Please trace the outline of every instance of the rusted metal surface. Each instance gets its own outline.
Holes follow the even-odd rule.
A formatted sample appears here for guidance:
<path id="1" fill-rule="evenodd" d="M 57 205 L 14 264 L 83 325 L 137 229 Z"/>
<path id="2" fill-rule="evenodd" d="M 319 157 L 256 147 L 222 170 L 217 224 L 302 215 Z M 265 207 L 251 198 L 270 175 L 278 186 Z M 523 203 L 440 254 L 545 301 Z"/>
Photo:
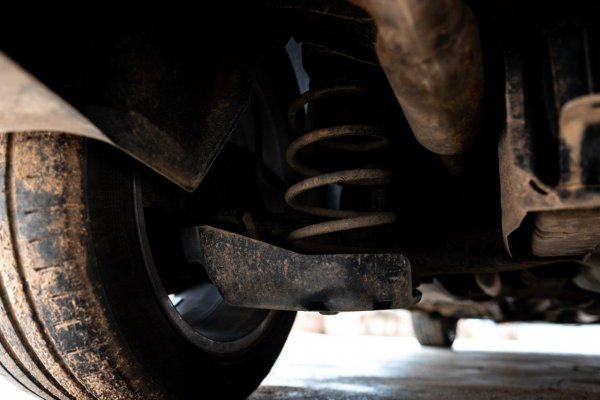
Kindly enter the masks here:
<path id="1" fill-rule="evenodd" d="M 418 141 L 428 149 L 443 156 L 452 156 L 465 152 L 473 142 L 482 128 L 484 80 L 478 29 L 475 18 L 463 0 L 351 0 L 366 10 L 373 16 L 378 28 L 377 43 L 377 55 L 411 127 Z"/>
<path id="2" fill-rule="evenodd" d="M 331 185 L 379 186 L 389 184 L 393 179 L 393 172 L 383 168 L 366 167 L 327 172 L 306 164 L 300 157 L 302 150 L 310 146 L 318 145 L 336 152 L 332 156 L 339 152 L 355 154 L 356 159 L 367 153 L 382 150 L 389 146 L 389 140 L 386 134 L 378 127 L 367 125 L 342 125 L 313 130 L 306 133 L 298 121 L 305 105 L 320 98 L 334 96 L 364 94 L 368 91 L 363 87 L 351 85 L 310 90 L 302 95 L 291 105 L 288 116 L 291 126 L 301 136 L 291 143 L 287 149 L 286 160 L 291 169 L 306 178 L 291 186 L 285 194 L 285 199 L 289 206 L 304 213 L 333 220 L 310 225 L 291 231 L 288 236 L 288 240 L 295 241 L 325 234 L 393 223 L 396 219 L 395 213 L 382 211 L 361 211 L 340 209 L 309 204 L 301 200 L 301 194 Z M 349 141 L 353 139 L 363 139 L 359 142 Z"/>
<path id="3" fill-rule="evenodd" d="M 227 302 L 232 305 L 243 307 L 290 310 L 301 310 L 330 312 L 404 308 L 416 303 L 421 297 L 412 290 L 411 270 L 409 260 L 404 256 L 396 253 L 303 255 L 240 235 L 207 226 L 189 228 L 182 233 L 187 261 L 202 265 Z"/>
<path id="4" fill-rule="evenodd" d="M 292 1 L 286 0 L 269 0 L 268 4 L 280 14 L 288 27 L 292 26 L 294 37 L 305 45 L 317 48 L 323 51 L 345 57 L 351 60 L 370 65 L 379 65 L 373 44 L 376 36 L 376 28 L 370 15 L 364 10 L 354 6 L 346 0 L 296 0 Z"/>
<path id="5" fill-rule="evenodd" d="M 569 101 L 561 110 L 559 126 L 560 141 L 562 146 L 560 162 L 563 168 L 558 185 L 550 185 L 541 180 L 534 170 L 534 154 L 530 129 L 526 123 L 521 77 L 511 63 L 519 62 L 509 55 L 507 62 L 509 69 L 506 89 L 507 127 L 500 139 L 499 150 L 502 208 L 503 214 L 502 223 L 506 247 L 511 251 L 509 236 L 518 230 L 529 213 L 534 214 L 534 224 L 537 228 L 537 233 L 533 233 L 532 241 L 533 251 L 537 256 L 583 255 L 594 250 L 600 234 L 598 224 L 587 224 L 585 230 L 574 229 L 570 234 L 562 234 L 563 229 L 552 221 L 559 221 L 553 216 L 560 216 L 561 224 L 578 224 L 589 219 L 590 210 L 600 208 L 600 194 L 595 187 L 585 183 L 581 144 L 588 131 L 595 130 L 600 123 L 600 95 L 589 95 Z"/>
<path id="6" fill-rule="evenodd" d="M 534 255 L 547 257 L 568 256 L 578 256 L 585 255 L 595 250 L 600 243 L 600 209 L 581 209 L 579 210 L 565 210 L 536 213 L 532 235 L 532 251 Z"/>
<path id="7" fill-rule="evenodd" d="M 592 256 L 600 242 L 600 144 L 600 96 L 597 83 L 597 69 L 598 49 L 592 44 L 599 33 L 589 22 L 588 15 L 570 15 L 576 10 L 566 6 L 562 12 L 550 14 L 532 27 L 527 16 L 521 21 L 512 16 L 513 28 L 507 32 L 503 41 L 506 79 L 505 84 L 507 123 L 505 132 L 501 135 L 499 147 L 503 231 L 506 245 L 512 253 L 522 257 L 574 257 L 589 264 L 599 265 L 597 256 Z M 523 39 L 523 35 L 535 35 L 540 39 L 534 42 Z M 516 6 L 512 15 L 523 15 L 523 9 Z M 537 71 L 540 66 L 546 73 L 540 77 Z M 530 54 L 541 54 L 538 60 Z M 536 84 L 541 84 L 542 89 L 536 89 Z"/>

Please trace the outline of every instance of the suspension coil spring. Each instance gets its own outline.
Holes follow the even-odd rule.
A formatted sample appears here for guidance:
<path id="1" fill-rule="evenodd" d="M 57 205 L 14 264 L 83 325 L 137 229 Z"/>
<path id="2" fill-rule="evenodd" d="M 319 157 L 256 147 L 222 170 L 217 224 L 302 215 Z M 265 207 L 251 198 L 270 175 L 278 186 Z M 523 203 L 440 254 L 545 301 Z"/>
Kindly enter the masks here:
<path id="1" fill-rule="evenodd" d="M 330 221 L 313 224 L 294 230 L 288 234 L 288 240 L 295 241 L 325 234 L 375 226 L 390 224 L 397 220 L 394 212 L 345 210 L 308 204 L 300 200 L 299 196 L 303 193 L 330 185 L 380 186 L 389 184 L 393 178 L 393 173 L 387 169 L 366 167 L 329 172 L 324 172 L 300 161 L 298 155 L 300 151 L 310 145 L 319 143 L 326 148 L 341 152 L 359 154 L 383 149 L 389 146 L 389 139 L 381 129 L 370 125 L 343 125 L 313 130 L 305 133 L 298 121 L 298 117 L 306 104 L 323 97 L 359 94 L 367 93 L 367 89 L 361 86 L 347 85 L 307 91 L 293 102 L 289 109 L 288 118 L 293 129 L 301 136 L 292 142 L 287 149 L 286 158 L 290 168 L 305 178 L 289 188 L 285 195 L 286 202 L 292 209 L 311 215 L 331 219 Z"/>

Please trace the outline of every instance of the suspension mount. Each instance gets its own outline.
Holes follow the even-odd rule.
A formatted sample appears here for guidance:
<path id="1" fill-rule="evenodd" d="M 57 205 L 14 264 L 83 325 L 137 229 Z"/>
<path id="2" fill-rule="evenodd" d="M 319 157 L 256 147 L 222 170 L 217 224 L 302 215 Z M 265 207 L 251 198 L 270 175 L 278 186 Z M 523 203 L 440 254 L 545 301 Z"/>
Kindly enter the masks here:
<path id="1" fill-rule="evenodd" d="M 403 255 L 395 253 L 343 254 L 301 254 L 227 231 L 208 226 L 186 228 L 182 233 L 185 255 L 188 262 L 202 265 L 227 303 L 236 306 L 254 308 L 329 312 L 373 310 L 404 308 L 419 302 L 420 293 L 412 288 L 410 261 Z"/>

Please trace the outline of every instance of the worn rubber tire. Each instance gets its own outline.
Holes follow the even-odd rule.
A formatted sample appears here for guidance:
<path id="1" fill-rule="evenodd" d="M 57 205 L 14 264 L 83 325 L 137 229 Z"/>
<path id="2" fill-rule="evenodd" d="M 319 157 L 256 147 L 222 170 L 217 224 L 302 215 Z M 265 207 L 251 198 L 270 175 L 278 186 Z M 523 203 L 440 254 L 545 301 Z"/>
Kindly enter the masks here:
<path id="1" fill-rule="evenodd" d="M 413 329 L 416 337 L 420 344 L 424 346 L 429 346 L 449 348 L 452 346 L 456 335 L 456 330 L 458 319 L 454 318 L 439 316 L 435 316 L 420 312 L 412 312 L 412 317 Z"/>
<path id="2" fill-rule="evenodd" d="M 280 313 L 270 330 L 248 351 L 226 357 L 207 354 L 181 339 L 162 313 L 144 269 L 132 216 L 132 161 L 104 145 L 66 135 L 39 133 L 35 134 L 4 134 L 0 136 L 0 351 L 0 372 L 11 381 L 37 396 L 47 399 L 161 399 L 198 398 L 199 393 L 217 393 L 224 398 L 243 398 L 249 395 L 267 374 L 283 346 L 294 317 L 292 313 Z"/>

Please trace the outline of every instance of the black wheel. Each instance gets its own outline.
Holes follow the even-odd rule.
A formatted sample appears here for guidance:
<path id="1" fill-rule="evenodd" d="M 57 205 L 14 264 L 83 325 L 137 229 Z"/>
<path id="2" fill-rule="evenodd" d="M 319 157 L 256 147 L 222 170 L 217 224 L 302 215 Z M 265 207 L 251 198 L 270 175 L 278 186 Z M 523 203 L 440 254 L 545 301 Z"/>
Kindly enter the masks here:
<path id="1" fill-rule="evenodd" d="M 246 233 L 239 219 L 246 209 L 264 211 L 265 197 L 247 172 L 254 170 L 243 162 L 250 157 L 244 146 L 228 145 L 198 191 L 189 195 L 106 145 L 66 135 L 39 133 L 0 135 L 0 306 L 0 372 L 27 391 L 46 399 L 194 399 L 204 394 L 221 398 L 245 398 L 257 387 L 273 365 L 289 333 L 296 313 L 234 308 L 226 304 L 201 268 L 186 263 L 179 237 L 179 230 L 188 224 L 207 223 Z"/>
<path id="2" fill-rule="evenodd" d="M 455 340 L 456 334 L 456 330 L 458 319 L 449 317 L 438 316 L 420 312 L 412 312 L 412 322 L 415 335 L 420 344 L 424 346 L 430 346 L 450 348 Z"/>

